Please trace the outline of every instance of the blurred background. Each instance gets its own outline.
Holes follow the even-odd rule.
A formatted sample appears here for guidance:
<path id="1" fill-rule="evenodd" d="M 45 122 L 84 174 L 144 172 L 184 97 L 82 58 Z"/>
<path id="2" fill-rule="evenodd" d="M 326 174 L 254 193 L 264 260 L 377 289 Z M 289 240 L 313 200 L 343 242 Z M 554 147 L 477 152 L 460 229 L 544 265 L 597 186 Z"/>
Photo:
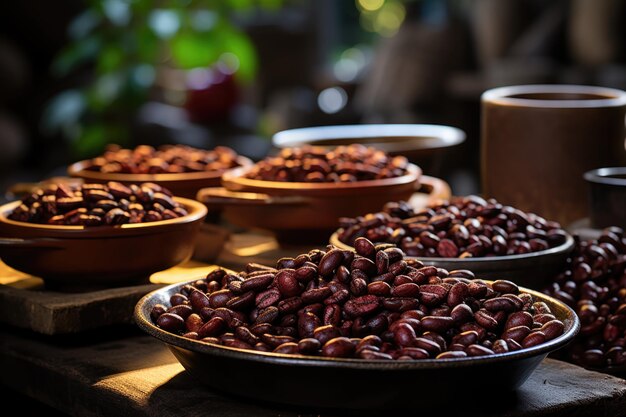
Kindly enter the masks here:
<path id="1" fill-rule="evenodd" d="M 563 83 L 598 85 L 626 89 L 626 2 L 617 0 L 296 0 L 20 0 L 0 4 L 0 186 L 4 189 L 16 181 L 37 181 L 52 175 L 64 175 L 66 164 L 101 153 L 108 142 L 124 145 L 180 143 L 198 147 L 230 146 L 242 154 L 258 160 L 271 151 L 271 135 L 282 129 L 321 125 L 364 123 L 434 123 L 459 127 L 468 134 L 465 143 L 448 151 L 437 172 L 425 172 L 448 180 L 455 195 L 479 192 L 479 147 L 480 95 L 485 89 L 510 84 Z"/>

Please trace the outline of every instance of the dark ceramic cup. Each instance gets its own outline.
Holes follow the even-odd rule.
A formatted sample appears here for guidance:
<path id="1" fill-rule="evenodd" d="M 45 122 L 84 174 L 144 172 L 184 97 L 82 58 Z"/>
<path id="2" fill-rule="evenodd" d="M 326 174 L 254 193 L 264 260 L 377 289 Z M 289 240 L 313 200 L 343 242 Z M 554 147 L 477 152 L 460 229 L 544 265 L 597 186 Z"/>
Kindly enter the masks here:
<path id="1" fill-rule="evenodd" d="M 625 136 L 626 92 L 615 89 L 585 86 L 565 85 L 526 85 L 497 88 L 485 92 L 482 97 L 482 130 L 481 134 L 482 160 L 482 186 L 484 195 L 527 211 L 535 212 L 547 218 L 568 224 L 587 215 L 586 188 L 583 178 L 584 172 L 600 167 L 626 165 Z"/>
<path id="2" fill-rule="evenodd" d="M 589 183 L 589 203 L 591 226 L 594 228 L 600 229 L 611 226 L 619 226 L 626 229 L 626 167 L 611 167 L 609 168 L 602 168 L 586 172 L 583 177 Z"/>

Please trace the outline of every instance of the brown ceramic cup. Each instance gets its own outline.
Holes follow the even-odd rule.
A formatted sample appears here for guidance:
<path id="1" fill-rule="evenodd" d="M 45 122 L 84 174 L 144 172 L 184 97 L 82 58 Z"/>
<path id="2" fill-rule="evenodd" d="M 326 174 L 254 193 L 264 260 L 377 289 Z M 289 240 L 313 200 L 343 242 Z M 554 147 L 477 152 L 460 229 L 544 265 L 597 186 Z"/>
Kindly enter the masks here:
<path id="1" fill-rule="evenodd" d="M 527 211 L 535 212 L 547 218 L 568 224 L 587 215 L 587 190 L 582 173 L 599 167 L 624 165 L 626 161 L 625 138 L 626 92 L 615 89 L 586 86 L 564 85 L 526 85 L 495 88 L 482 94 L 482 124 L 481 128 L 482 166 L 482 186 L 484 195 Z"/>

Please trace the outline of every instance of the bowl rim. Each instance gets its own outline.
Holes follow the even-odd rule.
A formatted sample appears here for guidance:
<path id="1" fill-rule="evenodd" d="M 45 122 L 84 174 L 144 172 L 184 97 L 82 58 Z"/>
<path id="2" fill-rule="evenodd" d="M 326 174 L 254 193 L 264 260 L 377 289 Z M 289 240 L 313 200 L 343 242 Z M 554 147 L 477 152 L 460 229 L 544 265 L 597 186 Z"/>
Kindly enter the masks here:
<path id="1" fill-rule="evenodd" d="M 519 107 L 538 108 L 586 108 L 617 107 L 626 105 L 626 92 L 618 89 L 584 85 L 558 84 L 535 84 L 531 85 L 519 85 L 500 87 L 491 89 L 484 92 L 481 97 L 481 102 L 487 102 L 502 105 Z M 514 97 L 509 96 L 524 94 L 541 94 L 539 93 L 554 94 L 579 94 L 602 95 L 607 98 L 562 100 L 533 99 Z"/>
<path id="2" fill-rule="evenodd" d="M 467 135 L 460 129 L 452 126 L 432 124 L 355 124 L 349 125 L 319 126 L 282 130 L 273 135 L 272 144 L 279 148 L 283 148 L 308 144 L 316 146 L 327 146 L 315 144 L 319 141 L 330 140 L 353 140 L 357 142 L 362 139 L 373 139 L 380 138 L 382 143 L 388 138 L 435 138 L 440 141 L 436 144 L 430 144 L 420 149 L 436 149 L 449 147 L 457 145 L 465 141 Z M 376 146 L 374 142 L 370 146 Z"/>
<path id="3" fill-rule="evenodd" d="M 173 284 L 153 291 L 141 298 L 136 305 L 134 311 L 134 318 L 137 325 L 145 332 L 167 344 L 179 348 L 185 349 L 204 354 L 208 354 L 255 362 L 312 367 L 322 366 L 332 368 L 368 369 L 385 371 L 400 370 L 455 368 L 461 366 L 483 365 L 533 357 L 548 353 L 561 347 L 570 342 L 578 332 L 580 327 L 580 322 L 574 310 L 561 301 L 539 292 L 519 286 L 520 292 L 530 293 L 535 299 L 557 305 L 568 313 L 564 321 L 565 327 L 564 333 L 558 337 L 542 344 L 516 351 L 477 357 L 438 359 L 428 359 L 409 361 L 370 360 L 349 358 L 327 358 L 315 356 L 281 354 L 272 352 L 262 352 L 224 346 L 190 339 L 165 331 L 152 323 L 148 307 L 152 299 L 195 281 L 191 281 Z M 493 282 L 488 280 L 482 280 L 486 282 Z"/>
<path id="4" fill-rule="evenodd" d="M 626 175 L 626 167 L 604 167 L 585 172 L 583 176 L 586 181 L 597 184 L 617 186 L 622 187 L 626 186 L 626 178 L 611 178 L 610 175 Z"/>
<path id="5" fill-rule="evenodd" d="M 286 190 L 295 191 L 299 194 L 318 191 L 336 190 L 342 190 L 346 191 L 355 190 L 362 190 L 373 188 L 387 187 L 397 185 L 405 185 L 417 182 L 421 176 L 422 172 L 421 168 L 410 162 L 407 167 L 407 173 L 398 177 L 342 183 L 327 182 L 319 183 L 297 182 L 285 182 L 261 180 L 245 178 L 244 175 L 254 167 L 252 166 L 235 168 L 223 173 L 222 178 L 222 182 L 227 189 L 237 190 L 242 187 L 246 188 L 276 190 Z"/>
<path id="6" fill-rule="evenodd" d="M 25 230 L 47 232 L 58 233 L 62 233 L 70 235 L 94 235 L 102 237 L 106 235 L 114 235 L 121 236 L 127 233 L 140 232 L 160 226 L 164 227 L 189 223 L 201 220 L 205 217 L 208 211 L 205 205 L 195 200 L 174 196 L 173 199 L 186 207 L 189 211 L 187 215 L 175 218 L 153 222 L 129 224 L 125 224 L 118 226 L 95 226 L 91 227 L 81 226 L 55 225 L 32 223 L 17 221 L 8 218 L 8 214 L 22 203 L 21 199 L 0 206 L 0 227 L 8 227 Z"/>
<path id="7" fill-rule="evenodd" d="M 106 181 L 129 182 L 153 182 L 157 183 L 215 179 L 220 178 L 223 173 L 231 169 L 243 167 L 252 166 L 253 164 L 252 160 L 239 154 L 236 159 L 240 166 L 219 170 L 195 172 L 177 173 L 144 174 L 122 173 L 105 173 L 98 171 L 91 171 L 84 168 L 90 160 L 84 160 L 78 161 L 70 165 L 67 169 L 68 174 L 72 177 L 90 180 Z"/>
<path id="8" fill-rule="evenodd" d="M 470 263 L 476 266 L 480 264 L 492 264 L 498 261 L 519 261 L 533 259 L 540 257 L 571 251 L 575 244 L 574 238 L 567 232 L 566 242 L 558 246 L 544 250 L 522 254 L 487 257 L 463 258 L 465 259 L 457 258 L 429 257 L 410 256 L 406 255 L 406 257 L 430 263 L 434 262 L 459 263 Z M 339 234 L 343 229 L 339 228 L 330 236 L 329 243 L 341 249 L 355 251 L 354 247 L 347 244 L 339 240 Z M 386 242 L 376 242 L 379 243 L 388 243 Z"/>

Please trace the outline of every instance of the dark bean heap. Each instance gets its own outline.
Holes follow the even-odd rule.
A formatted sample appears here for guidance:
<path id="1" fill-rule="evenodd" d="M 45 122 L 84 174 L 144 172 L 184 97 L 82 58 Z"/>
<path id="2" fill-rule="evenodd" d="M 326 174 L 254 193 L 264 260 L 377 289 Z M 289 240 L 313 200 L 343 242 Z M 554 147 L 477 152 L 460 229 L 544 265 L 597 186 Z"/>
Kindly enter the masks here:
<path id="1" fill-rule="evenodd" d="M 257 163 L 247 174 L 247 178 L 270 181 L 293 182 L 351 182 L 398 177 L 407 174 L 408 160 L 402 156 L 391 157 L 381 150 L 357 144 L 346 146 L 340 146 L 330 151 L 322 147 L 304 146 L 300 148 L 284 148 L 277 157 L 269 157 Z"/>
<path id="2" fill-rule="evenodd" d="M 127 186 L 117 182 L 110 182 L 106 185 L 102 184 L 89 184 L 77 185 L 60 184 L 38 189 L 22 199 L 22 203 L 9 215 L 10 219 L 23 222 L 58 225 L 75 225 L 90 226 L 119 225 L 127 223 L 144 223 L 170 219 L 180 217 L 188 214 L 185 208 L 173 199 L 170 191 L 160 185 L 152 183 L 134 184 Z"/>
<path id="3" fill-rule="evenodd" d="M 365 237 L 374 242 L 392 243 L 399 246 L 408 256 L 425 257 L 464 258 L 513 255 L 539 251 L 563 244 L 568 236 L 558 223 L 546 220 L 538 215 L 500 204 L 494 199 L 485 200 L 479 196 L 456 197 L 449 201 L 416 211 L 406 202 L 390 202 L 385 205 L 382 212 L 369 214 L 355 218 L 340 218 L 341 230 L 338 237 L 341 242 L 352 245 L 357 238 Z"/>
<path id="4" fill-rule="evenodd" d="M 221 171 L 238 166 L 237 155 L 233 150 L 227 147 L 217 147 L 212 150 L 204 150 L 182 145 L 167 145 L 156 149 L 151 146 L 145 145 L 138 146 L 134 149 L 124 149 L 117 145 L 110 145 L 102 156 L 89 160 L 86 169 L 92 171 L 97 171 L 108 173 L 149 174 L 176 173 L 214 171 Z"/>
<path id="5" fill-rule="evenodd" d="M 581 322 L 581 329 L 576 339 L 561 352 L 562 357 L 577 364 L 595 368 L 626 365 L 626 238 L 622 229 L 615 227 L 604 230 L 598 240 L 585 241 L 576 238 L 576 245 L 565 270 L 556 277 L 555 281 L 545 292 L 570 305 L 577 313 Z"/>
<path id="6" fill-rule="evenodd" d="M 170 298 L 171 307 L 159 304 L 152 309 L 151 318 L 161 328 L 188 338 L 226 346 L 270 352 L 348 358 L 400 360 L 458 358 L 508 352 L 541 344 L 562 334 L 565 328 L 544 302 L 536 302 L 530 294 L 520 292 L 514 283 L 502 280 L 489 284 L 477 279 L 468 270 L 448 271 L 431 266 L 425 266 L 415 259 L 405 259 L 401 249 L 384 245 L 375 247 L 368 239 L 360 238 L 355 242 L 357 254 L 331 247 L 326 251 L 314 250 L 296 257 L 279 259 L 275 268 L 249 263 L 245 272 L 231 274 L 220 268 L 210 273 L 206 278 L 185 286 Z"/>

